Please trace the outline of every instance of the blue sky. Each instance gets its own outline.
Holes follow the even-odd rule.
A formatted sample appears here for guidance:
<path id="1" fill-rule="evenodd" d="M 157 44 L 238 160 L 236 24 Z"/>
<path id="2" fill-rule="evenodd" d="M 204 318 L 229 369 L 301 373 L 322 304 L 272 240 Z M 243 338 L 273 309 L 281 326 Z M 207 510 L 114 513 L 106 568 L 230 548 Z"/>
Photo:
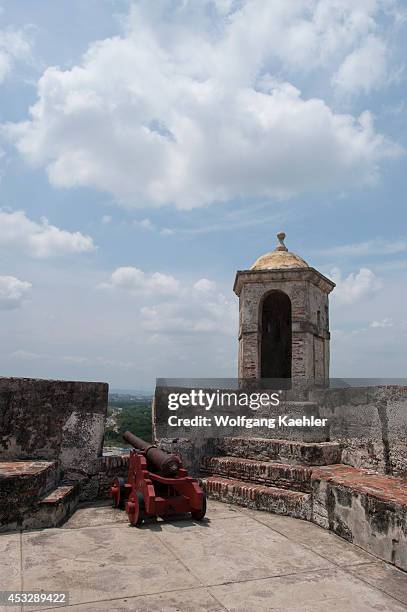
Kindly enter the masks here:
<path id="1" fill-rule="evenodd" d="M 277 230 L 286 231 L 288 247 L 338 283 L 331 300 L 331 371 L 333 376 L 405 376 L 407 329 L 406 301 L 407 249 L 405 196 L 407 131 L 406 68 L 407 11 L 404 3 L 391 0 L 301 0 L 297 2 L 248 0 L 127 2 L 110 0 L 43 2 L 0 1 L 0 319 L 1 323 L 0 370 L 3 375 L 106 380 L 115 387 L 151 389 L 156 376 L 234 376 L 236 372 L 237 300 L 232 291 L 235 270 L 248 268 L 259 255 L 275 247 Z"/>

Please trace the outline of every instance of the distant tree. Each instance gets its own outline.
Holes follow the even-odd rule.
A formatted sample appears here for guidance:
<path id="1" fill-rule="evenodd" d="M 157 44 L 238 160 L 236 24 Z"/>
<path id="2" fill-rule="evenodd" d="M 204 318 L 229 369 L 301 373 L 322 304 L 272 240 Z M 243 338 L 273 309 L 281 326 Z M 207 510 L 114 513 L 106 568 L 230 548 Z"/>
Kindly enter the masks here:
<path id="1" fill-rule="evenodd" d="M 127 430 L 148 441 L 152 441 L 152 417 L 151 402 L 146 400 L 134 402 L 121 402 L 116 400 L 112 405 L 116 408 L 122 408 L 116 418 L 116 422 L 118 431 L 114 430 L 114 426 L 107 427 L 105 431 L 105 445 L 110 446 L 129 446 L 122 440 L 122 434 Z"/>

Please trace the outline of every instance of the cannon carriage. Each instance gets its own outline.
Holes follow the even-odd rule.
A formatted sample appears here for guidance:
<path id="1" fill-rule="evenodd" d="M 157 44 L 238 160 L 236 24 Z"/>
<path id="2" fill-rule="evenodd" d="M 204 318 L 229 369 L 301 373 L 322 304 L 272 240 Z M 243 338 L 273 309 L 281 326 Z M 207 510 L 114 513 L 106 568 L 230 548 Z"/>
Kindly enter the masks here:
<path id="1" fill-rule="evenodd" d="M 123 478 L 115 478 L 110 489 L 114 507 L 125 509 L 131 525 L 140 526 L 146 517 L 167 517 L 175 515 L 190 513 L 193 519 L 202 521 L 206 512 L 206 497 L 196 478 L 191 477 L 183 467 L 179 456 L 167 453 L 153 445 L 146 442 L 127 431 L 123 435 L 123 439 L 133 446 L 134 450 L 130 451 L 129 466 L 127 481 Z"/>

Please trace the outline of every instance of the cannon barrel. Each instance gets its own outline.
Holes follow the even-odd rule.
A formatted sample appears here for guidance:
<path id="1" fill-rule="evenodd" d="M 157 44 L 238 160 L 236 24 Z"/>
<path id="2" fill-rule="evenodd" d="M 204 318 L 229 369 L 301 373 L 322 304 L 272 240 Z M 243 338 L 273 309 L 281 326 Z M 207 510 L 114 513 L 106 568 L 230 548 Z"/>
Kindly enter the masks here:
<path id="1" fill-rule="evenodd" d="M 139 438 L 129 431 L 126 431 L 123 435 L 123 439 L 135 448 L 143 451 L 148 461 L 163 475 L 169 477 L 173 477 L 177 476 L 179 470 L 182 466 L 180 458 L 173 454 L 168 454 L 155 446 Z"/>

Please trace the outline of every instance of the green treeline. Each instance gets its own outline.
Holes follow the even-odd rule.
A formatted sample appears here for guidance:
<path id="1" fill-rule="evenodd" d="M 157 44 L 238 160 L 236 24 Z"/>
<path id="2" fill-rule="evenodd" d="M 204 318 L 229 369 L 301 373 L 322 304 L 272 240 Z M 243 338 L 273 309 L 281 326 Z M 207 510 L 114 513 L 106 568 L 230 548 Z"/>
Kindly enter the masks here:
<path id="1" fill-rule="evenodd" d="M 105 433 L 104 446 L 112 446 L 127 447 L 128 445 L 122 440 L 122 433 L 127 430 L 147 441 L 152 441 L 152 418 L 151 399 L 147 398 L 138 400 L 116 399 L 109 401 L 108 412 L 108 418 Z"/>

